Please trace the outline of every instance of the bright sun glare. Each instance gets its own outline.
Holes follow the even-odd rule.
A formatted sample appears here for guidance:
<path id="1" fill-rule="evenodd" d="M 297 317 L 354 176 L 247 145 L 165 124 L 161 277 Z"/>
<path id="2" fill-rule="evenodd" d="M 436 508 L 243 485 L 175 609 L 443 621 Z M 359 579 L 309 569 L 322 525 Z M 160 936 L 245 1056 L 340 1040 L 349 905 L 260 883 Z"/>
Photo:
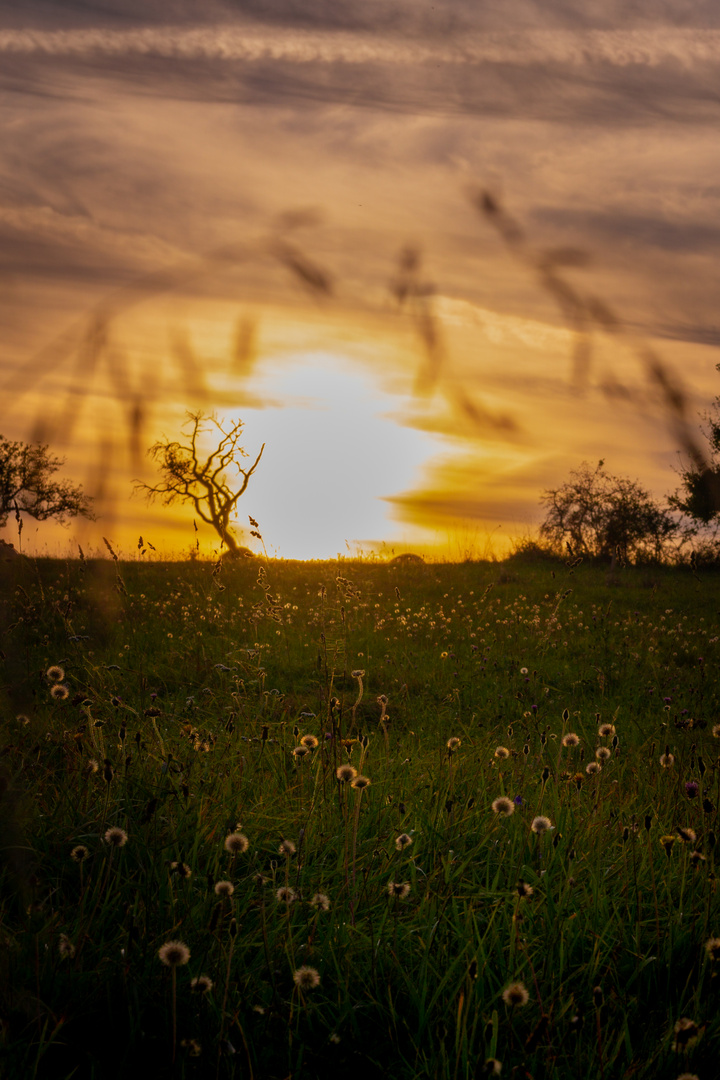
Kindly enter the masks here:
<path id="1" fill-rule="evenodd" d="M 368 373 L 360 371 L 341 356 L 316 353 L 300 355 L 281 364 L 268 362 L 253 381 L 252 391 L 286 403 L 281 407 L 239 410 L 231 418 L 245 421 L 245 449 L 253 455 L 265 441 L 265 454 L 239 507 L 239 526 L 246 528 L 248 513 L 258 520 L 269 554 L 298 559 L 325 559 L 356 552 L 354 542 L 394 536 L 399 541 L 406 535 L 393 523 L 392 506 L 383 499 L 414 487 L 423 464 L 437 453 L 440 440 L 397 423 L 391 416 L 402 408 L 403 398 L 383 392 Z"/>

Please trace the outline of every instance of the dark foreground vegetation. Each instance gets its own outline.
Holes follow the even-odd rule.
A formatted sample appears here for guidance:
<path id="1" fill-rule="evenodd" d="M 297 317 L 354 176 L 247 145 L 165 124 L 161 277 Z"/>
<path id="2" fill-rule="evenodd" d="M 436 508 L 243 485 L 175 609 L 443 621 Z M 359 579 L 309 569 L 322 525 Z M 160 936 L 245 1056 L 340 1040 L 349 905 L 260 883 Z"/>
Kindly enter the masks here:
<path id="1" fill-rule="evenodd" d="M 602 1078 L 716 1078 L 720 1046 L 720 911 L 715 868 L 720 797 L 720 580 L 688 569 L 573 567 L 556 560 L 450 565 L 73 562 L 18 560 L 1 564 L 3 697 L 0 772 L 0 1074 L 9 1077 L 129 1077 L 135 1069 L 161 1076 L 287 1078 L 328 1076 Z"/>

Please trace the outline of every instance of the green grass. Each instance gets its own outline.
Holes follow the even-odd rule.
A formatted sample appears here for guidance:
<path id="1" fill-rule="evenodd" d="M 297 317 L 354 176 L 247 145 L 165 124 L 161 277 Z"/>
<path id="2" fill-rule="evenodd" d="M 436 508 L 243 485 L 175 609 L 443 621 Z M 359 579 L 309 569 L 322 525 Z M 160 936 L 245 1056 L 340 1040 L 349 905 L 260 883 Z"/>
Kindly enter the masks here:
<path id="1" fill-rule="evenodd" d="M 720 930 L 715 863 L 719 790 L 720 709 L 717 581 L 678 569 L 626 568 L 611 583 L 604 568 L 526 563 L 396 566 L 368 562 L 195 564 L 27 561 L 2 565 L 4 703 L 0 771 L 0 1072 L 9 1077 L 126 1077 L 143 1066 L 162 1075 L 300 1078 L 341 1074 L 469 1080 L 497 1057 L 504 1077 L 673 1078 L 686 1071 L 712 1080 L 718 1057 L 720 968 L 704 947 Z M 190 960 L 172 971 L 157 956 L 163 943 L 184 941 Z M 697 1043 L 673 1048 L 675 1023 L 686 1016 L 701 1028 Z M 336 780 L 336 769 L 347 762 L 372 781 L 362 793 Z M 68 698 L 54 701 L 46 670 L 61 665 Z M 509 1008 L 501 994 L 514 981 L 527 988 L 528 1003 Z M 319 972 L 319 985 L 302 991 L 292 977 L 304 965 Z M 237 828 L 249 839 L 249 850 L 232 855 L 223 842 Z M 599 745 L 611 751 L 598 775 L 585 772 Z M 501 795 L 517 801 L 512 816 L 497 816 L 491 805 Z M 127 832 L 127 844 L 114 849 L 103 837 L 110 826 Z M 292 753 L 306 733 L 320 743 L 302 759 Z M 214 983 L 208 994 L 191 990 L 191 979 L 206 973 Z M 541 814 L 553 827 L 539 836 L 530 825 Z M 408 895 L 390 896 L 390 883 L 410 885 Z M 233 883 L 231 897 L 216 895 L 219 880 Z M 597 735 L 601 723 L 614 724 L 617 738 Z M 328 912 L 311 903 L 318 892 L 330 898 Z M 569 731 L 581 738 L 576 749 L 560 743 Z M 81 844 L 89 851 L 81 864 L 69 856 Z M 296 895 L 290 905 L 276 900 L 280 888 Z M 681 840 L 677 827 L 693 829 L 696 839 Z M 399 851 L 395 840 L 405 832 L 413 841 Z"/>

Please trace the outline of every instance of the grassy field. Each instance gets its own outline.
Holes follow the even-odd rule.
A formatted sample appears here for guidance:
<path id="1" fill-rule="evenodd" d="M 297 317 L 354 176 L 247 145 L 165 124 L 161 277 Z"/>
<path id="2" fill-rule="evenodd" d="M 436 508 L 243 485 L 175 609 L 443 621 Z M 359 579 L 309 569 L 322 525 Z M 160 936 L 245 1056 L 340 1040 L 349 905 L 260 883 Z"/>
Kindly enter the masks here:
<path id="1" fill-rule="evenodd" d="M 716 1078 L 720 1047 L 720 911 L 715 868 L 720 792 L 720 581 L 683 570 L 624 568 L 610 581 L 604 568 L 545 563 L 390 565 L 370 562 L 238 564 L 20 561 L 0 565 L 4 699 L 0 767 L 0 1074 L 10 1077 L 127 1077 L 140 1067 L 159 1076 L 289 1078 L 334 1076 L 576 1078 Z"/>

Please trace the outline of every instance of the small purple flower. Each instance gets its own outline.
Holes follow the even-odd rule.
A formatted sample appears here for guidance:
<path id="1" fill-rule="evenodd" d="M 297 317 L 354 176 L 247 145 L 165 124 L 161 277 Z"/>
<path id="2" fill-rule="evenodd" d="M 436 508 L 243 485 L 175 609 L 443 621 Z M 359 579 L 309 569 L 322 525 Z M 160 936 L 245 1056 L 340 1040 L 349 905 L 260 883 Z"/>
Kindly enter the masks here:
<path id="1" fill-rule="evenodd" d="M 539 707 L 535 704 L 532 704 L 531 706 L 531 710 L 533 713 L 537 712 L 538 708 Z"/>
<path id="2" fill-rule="evenodd" d="M 693 799 L 698 796 L 699 790 L 699 782 L 692 780 L 685 783 L 685 790 L 686 794 L 689 799 Z"/>
<path id="3" fill-rule="evenodd" d="M 664 704 L 668 705 L 672 703 L 672 698 L 667 696 L 663 698 L 663 700 Z"/>
<path id="4" fill-rule="evenodd" d="M 332 732 L 325 732 L 324 736 L 325 740 L 332 740 L 333 736 Z"/>
<path id="5" fill-rule="evenodd" d="M 516 806 L 521 806 L 523 802 L 522 796 L 518 795 L 516 796 L 515 796 L 513 801 Z"/>

